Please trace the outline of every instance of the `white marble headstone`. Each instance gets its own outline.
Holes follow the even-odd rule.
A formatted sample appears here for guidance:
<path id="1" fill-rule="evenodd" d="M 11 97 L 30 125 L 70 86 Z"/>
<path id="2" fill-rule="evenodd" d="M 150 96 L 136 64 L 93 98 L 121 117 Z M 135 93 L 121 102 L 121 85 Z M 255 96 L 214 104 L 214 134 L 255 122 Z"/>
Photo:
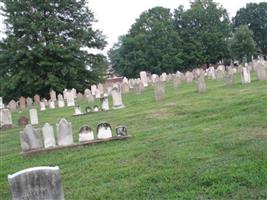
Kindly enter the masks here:
<path id="1" fill-rule="evenodd" d="M 0 127 L 6 127 L 8 128 L 12 126 L 12 118 L 11 111 L 8 109 L 0 109 Z"/>
<path id="2" fill-rule="evenodd" d="M 100 139 L 107 139 L 112 137 L 112 133 L 111 126 L 107 123 L 101 123 L 103 124 L 99 124 L 97 127 L 97 138 Z"/>
<path id="3" fill-rule="evenodd" d="M 56 146 L 55 136 L 54 134 L 54 130 L 52 126 L 48 123 L 44 123 L 46 124 L 42 127 L 42 132 L 43 136 L 44 146 L 45 148 L 54 147 Z"/>
<path id="4" fill-rule="evenodd" d="M 38 120 L 38 116 L 37 109 L 30 109 L 29 112 L 30 117 L 30 121 L 32 125 L 37 125 L 39 123 Z"/>
<path id="5" fill-rule="evenodd" d="M 88 126 L 84 126 L 80 128 L 79 133 L 79 142 L 84 142 L 92 140 L 94 140 L 94 134 L 92 129 Z"/>
<path id="6" fill-rule="evenodd" d="M 65 119 L 64 118 L 60 120 L 58 124 L 56 124 L 57 130 L 57 141 L 58 145 L 62 146 L 69 145 L 73 144 L 73 142 L 72 127 L 71 122 L 69 122 Z"/>
<path id="7" fill-rule="evenodd" d="M 43 144 L 42 137 L 40 129 L 34 129 L 32 125 L 30 124 L 28 124 L 24 129 L 24 130 L 20 132 L 20 139 L 22 151 L 27 151 L 35 149 L 43 148 Z"/>

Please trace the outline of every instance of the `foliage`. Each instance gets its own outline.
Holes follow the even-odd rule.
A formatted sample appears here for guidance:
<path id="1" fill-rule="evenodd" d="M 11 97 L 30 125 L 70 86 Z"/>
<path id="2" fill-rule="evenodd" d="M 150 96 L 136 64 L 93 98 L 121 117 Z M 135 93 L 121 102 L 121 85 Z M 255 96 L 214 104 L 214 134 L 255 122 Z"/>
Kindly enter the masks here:
<path id="1" fill-rule="evenodd" d="M 196 67 L 200 65 L 205 64 L 216 63 L 224 58 L 228 56 L 227 45 L 227 40 L 230 35 L 230 23 L 229 18 L 227 12 L 223 7 L 216 3 L 211 0 L 196 0 L 191 3 L 190 9 L 186 10 L 181 6 L 175 10 L 175 22 L 177 30 L 179 33 L 182 41 L 183 55 L 183 65 L 189 67 Z"/>
<path id="2" fill-rule="evenodd" d="M 45 96 L 52 88 L 57 91 L 61 91 L 65 88 L 74 88 L 81 90 L 90 83 L 99 81 L 105 67 L 104 57 L 101 55 L 94 55 L 85 50 L 89 48 L 101 49 L 106 45 L 105 40 L 100 31 L 93 29 L 92 24 L 95 20 L 92 12 L 86 5 L 86 0 L 70 0 L 54 1 L 32 0 L 23 1 L 1 0 L 4 5 L 2 9 L 5 15 L 6 31 L 7 36 L 0 44 L 0 82 L 1 86 L 0 93 L 7 100 L 21 96 L 32 96 L 36 93 Z M 89 66 L 90 70 L 86 70 Z"/>
<path id="3" fill-rule="evenodd" d="M 263 2 L 259 3 L 251 3 L 247 4 L 245 8 L 241 8 L 233 19 L 233 25 L 235 28 L 241 25 L 247 25 L 253 32 L 253 37 L 257 44 L 263 54 L 267 55 L 267 2 Z"/>
<path id="4" fill-rule="evenodd" d="M 241 26 L 236 29 L 232 39 L 230 41 L 230 51 L 233 58 L 238 60 L 241 61 L 244 57 L 249 58 L 256 53 L 256 44 L 254 40 L 253 39 L 253 33 L 248 27 L 243 25 L 244 26 Z"/>
<path id="5" fill-rule="evenodd" d="M 159 7 L 155 7 L 142 13 L 136 21 L 131 27 L 128 34 L 121 37 L 119 41 L 109 52 L 109 57 L 114 70 L 119 74 L 129 77 L 136 77 L 142 69 L 153 73 L 172 72 L 177 71 L 181 62 L 180 39 L 178 33 L 176 32 L 171 13 L 169 9 Z"/>

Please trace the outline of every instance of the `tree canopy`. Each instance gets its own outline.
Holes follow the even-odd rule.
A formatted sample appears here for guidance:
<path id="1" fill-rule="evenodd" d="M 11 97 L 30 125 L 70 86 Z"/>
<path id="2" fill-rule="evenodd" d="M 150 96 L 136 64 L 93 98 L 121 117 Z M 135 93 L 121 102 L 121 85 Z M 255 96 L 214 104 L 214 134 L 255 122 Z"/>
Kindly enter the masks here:
<path id="1" fill-rule="evenodd" d="M 29 96 L 37 93 L 44 96 L 52 89 L 57 91 L 61 91 L 65 88 L 74 88 L 81 90 L 90 83 L 95 82 L 100 80 L 106 65 L 105 58 L 103 55 L 91 54 L 86 49 L 90 48 L 103 49 L 106 44 L 105 39 L 100 31 L 93 29 L 92 23 L 95 21 L 92 11 L 86 5 L 86 0 L 68 0 L 54 1 L 32 0 L 20 0 L 16 1 L 10 0 L 0 0 L 3 4 L 2 10 L 5 16 L 6 32 L 7 37 L 0 42 L 0 93 L 7 99 L 19 97 L 20 95 Z"/>
<path id="2" fill-rule="evenodd" d="M 141 70 L 146 70 L 153 73 L 172 72 L 178 69 L 181 62 L 181 42 L 178 33 L 175 28 L 170 10 L 162 7 L 156 7 L 143 12 L 132 26 L 127 35 L 121 37 L 119 41 L 109 52 L 109 56 L 114 70 L 119 74 L 131 77 L 137 76 Z"/>
<path id="3" fill-rule="evenodd" d="M 236 15 L 233 19 L 233 24 L 234 28 L 235 28 L 241 25 L 246 25 L 250 28 L 249 29 L 253 31 L 253 37 L 258 46 L 263 54 L 267 55 L 267 2 L 263 2 L 259 3 L 251 3 L 247 4 L 245 8 L 242 8 L 238 10 Z"/>

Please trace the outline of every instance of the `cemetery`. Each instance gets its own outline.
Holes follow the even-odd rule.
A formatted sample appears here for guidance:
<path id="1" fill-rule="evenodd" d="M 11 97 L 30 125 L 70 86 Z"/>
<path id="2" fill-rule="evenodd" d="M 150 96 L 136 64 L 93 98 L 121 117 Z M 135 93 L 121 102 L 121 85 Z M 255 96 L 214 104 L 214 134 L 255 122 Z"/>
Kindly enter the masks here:
<path id="1" fill-rule="evenodd" d="M 75 0 L 47 1 L 24 1 L 2 0 L 0 9 L 0 200 L 68 200 L 107 199 L 139 200 L 148 199 L 252 199 L 267 200 L 267 2 L 258 0 L 247 2 L 236 0 L 234 3 L 220 0 L 197 0 L 178 2 L 170 0 L 158 1 L 148 0 L 144 2 L 133 1 Z"/>

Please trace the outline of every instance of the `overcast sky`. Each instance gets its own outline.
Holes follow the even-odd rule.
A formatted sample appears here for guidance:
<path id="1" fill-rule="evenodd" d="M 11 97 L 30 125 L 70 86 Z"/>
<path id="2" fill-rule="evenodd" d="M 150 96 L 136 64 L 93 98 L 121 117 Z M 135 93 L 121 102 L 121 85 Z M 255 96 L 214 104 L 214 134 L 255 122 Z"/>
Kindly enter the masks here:
<path id="1" fill-rule="evenodd" d="M 189 8 L 190 2 L 189 0 L 88 0 L 89 6 L 93 11 L 98 22 L 95 27 L 103 31 L 107 38 L 108 44 L 104 52 L 106 53 L 107 50 L 112 47 L 117 40 L 120 35 L 126 34 L 131 26 L 143 11 L 156 6 L 160 6 L 172 9 L 172 10 L 176 8 L 180 5 L 184 5 L 185 9 Z M 225 8 L 226 8 L 231 18 L 234 16 L 237 10 L 242 7 L 245 7 L 247 3 L 252 2 L 258 3 L 261 2 L 266 2 L 266 0 L 215 0 L 215 2 L 220 3 Z"/>

